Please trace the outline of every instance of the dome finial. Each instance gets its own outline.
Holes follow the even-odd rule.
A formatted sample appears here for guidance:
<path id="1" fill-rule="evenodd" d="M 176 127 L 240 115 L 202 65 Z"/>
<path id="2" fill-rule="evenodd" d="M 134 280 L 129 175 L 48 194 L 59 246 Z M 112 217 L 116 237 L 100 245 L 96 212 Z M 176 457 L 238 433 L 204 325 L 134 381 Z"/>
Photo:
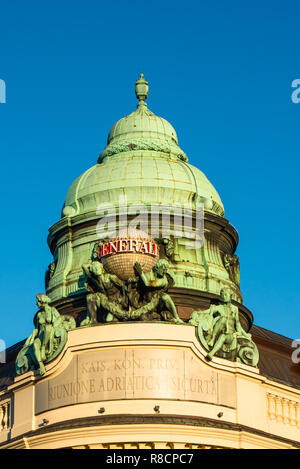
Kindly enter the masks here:
<path id="1" fill-rule="evenodd" d="M 135 89 L 136 96 L 138 100 L 139 99 L 140 102 L 146 100 L 148 96 L 148 89 L 149 91 L 148 83 L 144 78 L 143 72 L 142 74 L 141 72 L 140 77 L 136 82 Z"/>

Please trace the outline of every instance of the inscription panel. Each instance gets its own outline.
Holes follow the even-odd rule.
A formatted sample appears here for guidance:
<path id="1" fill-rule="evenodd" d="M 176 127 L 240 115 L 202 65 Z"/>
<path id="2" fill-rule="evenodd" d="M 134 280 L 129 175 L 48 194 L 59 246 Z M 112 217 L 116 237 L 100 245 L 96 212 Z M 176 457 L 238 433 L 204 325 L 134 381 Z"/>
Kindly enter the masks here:
<path id="1" fill-rule="evenodd" d="M 235 407 L 235 386 L 233 377 L 213 370 L 198 359 L 191 350 L 186 348 L 150 347 L 137 347 L 109 348 L 79 353 L 73 357 L 68 366 L 59 374 L 36 385 L 36 413 L 78 403 L 124 399 L 155 398 L 195 401 L 219 404 Z"/>

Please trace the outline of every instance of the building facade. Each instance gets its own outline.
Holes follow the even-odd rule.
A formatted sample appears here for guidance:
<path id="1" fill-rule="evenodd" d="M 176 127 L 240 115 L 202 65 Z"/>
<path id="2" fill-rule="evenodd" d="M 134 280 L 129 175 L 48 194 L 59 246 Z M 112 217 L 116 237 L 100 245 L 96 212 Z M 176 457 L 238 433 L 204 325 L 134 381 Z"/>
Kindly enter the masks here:
<path id="1" fill-rule="evenodd" d="M 0 448 L 54 449 L 65 448 L 134 448 L 197 449 L 234 448 L 300 448 L 300 367 L 292 361 L 292 340 L 254 325 L 252 312 L 244 305 L 240 288 L 237 232 L 225 217 L 224 207 L 216 190 L 201 171 L 188 163 L 188 158 L 178 145 L 177 135 L 170 123 L 152 113 L 147 106 L 148 84 L 142 75 L 136 83 L 137 109 L 117 122 L 110 131 L 107 144 L 96 164 L 75 180 L 68 191 L 60 220 L 49 229 L 48 243 L 53 259 L 45 275 L 45 293 L 36 295 L 38 310 L 34 317 L 34 329 L 27 339 L 7 350 L 5 364 L 0 365 Z"/>

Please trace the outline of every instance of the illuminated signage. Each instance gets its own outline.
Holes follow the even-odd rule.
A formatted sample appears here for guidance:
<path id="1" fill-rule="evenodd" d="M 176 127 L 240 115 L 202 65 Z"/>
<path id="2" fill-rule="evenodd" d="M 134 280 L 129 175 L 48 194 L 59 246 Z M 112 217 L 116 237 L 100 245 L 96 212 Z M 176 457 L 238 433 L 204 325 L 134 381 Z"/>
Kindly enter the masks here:
<path id="1" fill-rule="evenodd" d="M 157 244 L 151 241 L 147 241 L 134 239 L 119 239 L 121 240 L 112 241 L 102 244 L 98 249 L 98 257 L 101 259 L 108 256 L 119 253 L 136 253 L 147 254 L 151 255 L 155 257 L 158 253 L 158 249 Z"/>

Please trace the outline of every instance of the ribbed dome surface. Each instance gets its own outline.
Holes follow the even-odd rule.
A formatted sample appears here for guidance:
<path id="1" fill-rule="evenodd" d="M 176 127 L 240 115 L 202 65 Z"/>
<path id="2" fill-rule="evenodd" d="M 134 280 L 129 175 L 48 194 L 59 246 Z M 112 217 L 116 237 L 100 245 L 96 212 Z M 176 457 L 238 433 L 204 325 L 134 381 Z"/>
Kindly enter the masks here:
<path id="1" fill-rule="evenodd" d="M 155 115 L 149 110 L 144 102 L 140 102 L 137 109 L 129 115 L 121 119 L 113 125 L 108 137 L 108 144 L 113 140 L 123 138 L 127 139 L 131 137 L 136 138 L 153 138 L 168 141 L 172 141 L 178 145 L 178 142 L 176 132 L 172 125 L 164 119 Z"/>
<path id="2" fill-rule="evenodd" d="M 112 128 L 108 137 L 108 144 L 99 157 L 98 164 L 87 171 L 75 180 L 67 194 L 63 216 L 71 216 L 97 210 L 98 206 L 103 203 L 119 204 L 119 196 L 126 196 L 128 204 L 168 204 L 168 205 L 205 202 L 205 209 L 224 217 L 223 205 L 217 192 L 201 171 L 187 163 L 187 157 L 178 145 L 176 132 L 172 125 L 164 119 L 151 112 L 144 101 L 148 94 L 148 83 L 142 75 L 136 83 L 136 95 L 139 100 L 136 110 L 129 115 L 119 120 Z"/>
<path id="3" fill-rule="evenodd" d="M 162 153 L 146 151 L 127 152 L 107 158 L 102 164 L 98 164 L 88 170 L 73 182 L 67 194 L 65 206 L 72 207 L 72 215 L 97 210 L 98 205 L 104 203 L 118 204 L 120 196 L 126 196 L 128 204 L 161 204 L 190 203 L 196 200 L 195 193 L 199 202 L 206 198 L 206 209 L 224 217 L 224 209 L 219 195 L 203 173 L 195 167 L 178 159 L 176 160 L 168 158 Z"/>

